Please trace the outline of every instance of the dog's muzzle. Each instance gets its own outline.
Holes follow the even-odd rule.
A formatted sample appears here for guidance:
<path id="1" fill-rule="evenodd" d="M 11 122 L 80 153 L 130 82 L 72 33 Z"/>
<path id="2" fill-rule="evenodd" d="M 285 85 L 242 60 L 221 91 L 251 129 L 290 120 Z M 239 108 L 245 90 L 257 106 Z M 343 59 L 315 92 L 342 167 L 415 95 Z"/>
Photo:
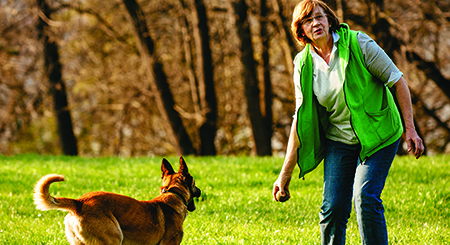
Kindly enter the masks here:
<path id="1" fill-rule="evenodd" d="M 197 198 L 201 196 L 201 190 L 199 188 L 195 187 L 191 194 L 192 198 L 190 202 L 189 202 L 187 207 L 188 211 L 192 212 L 192 210 L 193 212 L 196 208 L 193 198 L 196 197 L 197 197 Z"/>

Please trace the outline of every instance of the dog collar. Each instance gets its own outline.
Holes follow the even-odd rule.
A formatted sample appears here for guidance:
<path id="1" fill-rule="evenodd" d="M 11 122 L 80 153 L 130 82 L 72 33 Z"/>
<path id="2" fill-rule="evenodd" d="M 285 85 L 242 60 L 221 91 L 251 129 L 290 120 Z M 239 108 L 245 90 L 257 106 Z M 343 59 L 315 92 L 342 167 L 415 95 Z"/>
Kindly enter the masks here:
<path id="1" fill-rule="evenodd" d="M 179 199 L 181 199 L 185 206 L 187 207 L 188 205 L 186 200 L 180 193 L 173 189 L 170 189 L 165 191 L 168 192 L 175 194 Z"/>

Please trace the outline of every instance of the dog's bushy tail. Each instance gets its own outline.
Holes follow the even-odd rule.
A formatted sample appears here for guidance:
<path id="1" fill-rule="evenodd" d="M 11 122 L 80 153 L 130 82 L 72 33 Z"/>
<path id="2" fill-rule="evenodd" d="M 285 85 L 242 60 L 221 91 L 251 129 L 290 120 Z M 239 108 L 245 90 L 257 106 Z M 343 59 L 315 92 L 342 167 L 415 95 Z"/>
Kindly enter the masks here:
<path id="1" fill-rule="evenodd" d="M 57 209 L 65 211 L 74 211 L 76 207 L 76 200 L 67 198 L 58 198 L 52 197 L 49 193 L 49 187 L 51 183 L 64 181 L 64 176 L 55 174 L 50 174 L 44 176 L 39 180 L 35 186 L 34 191 L 34 203 L 38 209 L 44 211 L 53 209 Z"/>

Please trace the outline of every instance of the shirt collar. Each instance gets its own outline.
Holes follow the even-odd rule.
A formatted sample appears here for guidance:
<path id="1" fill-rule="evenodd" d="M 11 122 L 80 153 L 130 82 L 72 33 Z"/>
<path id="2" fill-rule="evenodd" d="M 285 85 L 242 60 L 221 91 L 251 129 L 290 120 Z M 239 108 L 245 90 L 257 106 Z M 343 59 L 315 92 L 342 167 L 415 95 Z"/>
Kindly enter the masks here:
<path id="1" fill-rule="evenodd" d="M 340 37 L 336 32 L 332 32 L 333 43 L 333 47 L 332 52 L 333 54 L 337 48 L 337 44 L 340 38 Z M 312 45 L 311 44 L 310 49 L 311 53 L 316 53 Z"/>
<path id="2" fill-rule="evenodd" d="M 334 32 L 332 33 L 333 39 L 333 43 L 336 44 L 340 38 L 340 36 L 336 33 L 338 32 Z"/>

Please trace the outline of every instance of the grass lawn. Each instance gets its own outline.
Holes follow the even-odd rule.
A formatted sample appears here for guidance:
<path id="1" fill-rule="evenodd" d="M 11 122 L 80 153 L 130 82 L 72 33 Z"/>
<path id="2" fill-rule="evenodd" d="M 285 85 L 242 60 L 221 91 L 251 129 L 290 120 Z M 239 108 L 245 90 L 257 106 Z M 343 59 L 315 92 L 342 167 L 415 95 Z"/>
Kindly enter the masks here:
<path id="1" fill-rule="evenodd" d="M 185 234 L 182 244 L 320 244 L 320 236 L 318 214 L 321 205 L 322 179 L 323 171 L 321 167 L 306 176 L 306 180 L 294 179 L 290 187 L 292 199 L 285 203 L 272 202 L 271 190 L 282 165 L 283 158 L 225 157 L 185 157 L 191 173 L 196 180 L 196 184 L 202 191 L 202 195 L 196 202 L 197 210 L 189 214 L 184 223 Z M 89 191 L 100 190 L 114 192 L 130 196 L 140 200 L 147 200 L 156 196 L 161 183 L 160 172 L 161 157 L 149 158 L 92 158 L 53 156 L 22 155 L 11 157 L 0 156 L 0 244 L 68 244 L 65 238 L 63 221 L 66 213 L 55 210 L 43 212 L 36 209 L 32 199 L 33 186 L 39 178 L 48 173 L 57 173 L 65 176 L 67 181 L 52 184 L 50 189 L 51 195 L 75 198 Z M 418 161 L 411 157 L 397 157 L 391 169 L 383 195 L 389 234 L 390 244 L 450 244 L 450 156 L 421 157 Z M 347 230 L 347 244 L 361 244 L 355 216 L 353 211 Z M 178 157 L 167 158 L 178 170 Z M 298 167 L 294 173 L 298 175 Z"/>

